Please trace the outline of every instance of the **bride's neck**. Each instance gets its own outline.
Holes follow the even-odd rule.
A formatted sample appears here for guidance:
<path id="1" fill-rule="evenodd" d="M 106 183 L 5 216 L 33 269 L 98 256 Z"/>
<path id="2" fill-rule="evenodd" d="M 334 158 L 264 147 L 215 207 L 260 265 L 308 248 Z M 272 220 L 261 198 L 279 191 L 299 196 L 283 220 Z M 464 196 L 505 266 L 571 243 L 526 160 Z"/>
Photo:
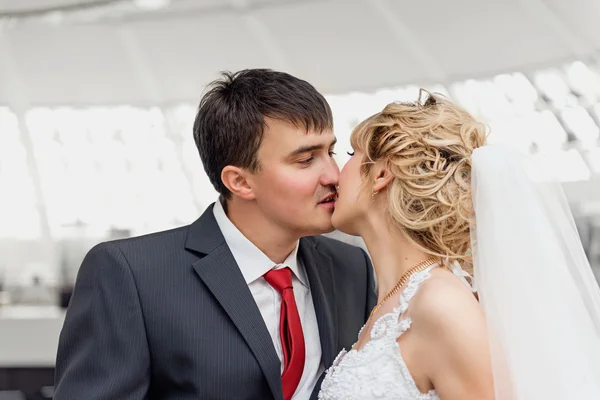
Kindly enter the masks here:
<path id="1" fill-rule="evenodd" d="M 428 255 L 409 242 L 400 231 L 392 226 L 389 222 L 382 218 L 372 217 L 361 228 L 360 234 L 366 245 L 372 260 L 378 284 L 378 296 L 380 300 L 396 285 L 404 273 L 417 264 L 429 257 Z"/>

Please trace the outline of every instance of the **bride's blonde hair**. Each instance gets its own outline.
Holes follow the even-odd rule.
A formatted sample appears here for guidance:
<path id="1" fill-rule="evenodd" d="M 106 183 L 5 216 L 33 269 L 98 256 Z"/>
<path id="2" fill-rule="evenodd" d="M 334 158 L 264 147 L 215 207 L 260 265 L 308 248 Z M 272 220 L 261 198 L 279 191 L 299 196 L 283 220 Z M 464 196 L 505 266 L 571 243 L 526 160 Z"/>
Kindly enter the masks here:
<path id="1" fill-rule="evenodd" d="M 444 260 L 458 260 L 466 270 L 471 270 L 472 261 L 470 253 L 470 224 L 473 212 L 471 194 L 471 155 L 473 150 L 485 144 L 487 132 L 486 126 L 478 121 L 466 111 L 440 95 L 421 90 L 418 101 L 409 103 L 390 103 L 380 112 L 368 118 L 356 127 L 351 136 L 351 143 L 354 149 L 361 151 L 365 156 L 361 172 L 367 183 L 372 164 L 383 160 L 394 178 L 387 189 L 387 205 L 392 222 L 400 229 L 409 241 L 431 255 L 439 256 Z M 423 95 L 427 96 L 424 101 L 420 100 Z"/>

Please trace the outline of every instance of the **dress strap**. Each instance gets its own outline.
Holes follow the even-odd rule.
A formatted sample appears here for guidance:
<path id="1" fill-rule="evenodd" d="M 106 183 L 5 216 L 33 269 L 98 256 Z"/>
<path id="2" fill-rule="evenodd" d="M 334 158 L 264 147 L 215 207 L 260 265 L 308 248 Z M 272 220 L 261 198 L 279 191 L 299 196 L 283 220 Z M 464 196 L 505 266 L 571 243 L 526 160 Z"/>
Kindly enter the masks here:
<path id="1" fill-rule="evenodd" d="M 410 302 L 424 281 L 431 277 L 431 270 L 437 267 L 440 264 L 435 263 L 424 270 L 416 273 L 411 276 L 407 285 L 399 297 L 399 306 L 396 310 L 396 319 L 398 322 L 396 337 L 400 336 L 403 333 L 409 328 L 412 322 L 410 318 L 402 318 L 402 316 L 407 310 Z"/>

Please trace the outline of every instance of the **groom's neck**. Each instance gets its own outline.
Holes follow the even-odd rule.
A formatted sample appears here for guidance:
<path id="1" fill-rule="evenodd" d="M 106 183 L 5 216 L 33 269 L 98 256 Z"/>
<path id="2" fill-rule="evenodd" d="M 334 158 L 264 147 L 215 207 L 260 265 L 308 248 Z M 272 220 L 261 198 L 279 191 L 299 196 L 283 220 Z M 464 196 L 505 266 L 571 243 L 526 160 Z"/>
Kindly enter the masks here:
<path id="1" fill-rule="evenodd" d="M 296 247 L 299 237 L 296 235 L 274 224 L 265 216 L 260 211 L 254 203 L 230 200 L 223 203 L 226 214 L 229 219 L 243 235 L 275 263 L 282 263 Z"/>

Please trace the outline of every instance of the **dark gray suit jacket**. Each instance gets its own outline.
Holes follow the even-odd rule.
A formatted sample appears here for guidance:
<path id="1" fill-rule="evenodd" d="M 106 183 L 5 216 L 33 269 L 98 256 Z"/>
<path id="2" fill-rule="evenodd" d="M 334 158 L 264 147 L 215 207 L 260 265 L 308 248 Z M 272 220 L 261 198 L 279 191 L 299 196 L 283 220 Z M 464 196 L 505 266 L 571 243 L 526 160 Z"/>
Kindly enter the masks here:
<path id="1" fill-rule="evenodd" d="M 60 339 L 56 365 L 55 400 L 220 399 L 283 399 L 279 359 L 259 310 L 214 218 L 212 206 L 190 226 L 144 236 L 99 244 L 88 253 L 81 266 Z M 307 272 L 317 318 L 324 366 L 329 367 L 339 351 L 352 345 L 376 300 L 371 263 L 363 250 L 325 237 L 307 237 L 300 240 L 299 253 Z M 311 398 L 316 398 L 317 387 Z"/>

